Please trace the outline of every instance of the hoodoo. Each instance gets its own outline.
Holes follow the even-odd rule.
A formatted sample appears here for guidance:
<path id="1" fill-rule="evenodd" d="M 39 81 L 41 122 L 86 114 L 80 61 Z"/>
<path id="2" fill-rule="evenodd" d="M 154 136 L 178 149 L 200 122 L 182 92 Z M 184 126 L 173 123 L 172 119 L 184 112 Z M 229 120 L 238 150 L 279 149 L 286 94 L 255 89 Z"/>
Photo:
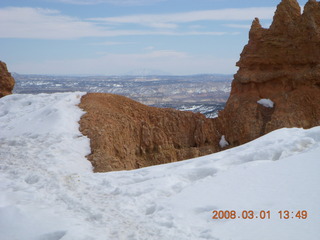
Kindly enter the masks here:
<path id="1" fill-rule="evenodd" d="M 7 95 L 11 94 L 15 84 L 15 80 L 14 79 L 8 71 L 7 68 L 6 64 L 4 62 L 0 61 L 0 98 Z"/>
<path id="2" fill-rule="evenodd" d="M 262 28 L 257 17 L 253 22 L 249 35 L 249 42 L 244 48 L 237 66 L 240 68 L 235 75 L 230 96 L 224 109 L 219 115 L 219 127 L 232 147 L 245 143 L 276 129 L 287 127 L 296 127 L 309 128 L 320 124 L 320 3 L 313 0 L 308 1 L 302 15 L 300 7 L 296 0 L 283 0 L 278 6 L 272 23 L 269 29 Z M 273 102 L 272 107 L 265 104 L 258 104 L 264 101 Z"/>

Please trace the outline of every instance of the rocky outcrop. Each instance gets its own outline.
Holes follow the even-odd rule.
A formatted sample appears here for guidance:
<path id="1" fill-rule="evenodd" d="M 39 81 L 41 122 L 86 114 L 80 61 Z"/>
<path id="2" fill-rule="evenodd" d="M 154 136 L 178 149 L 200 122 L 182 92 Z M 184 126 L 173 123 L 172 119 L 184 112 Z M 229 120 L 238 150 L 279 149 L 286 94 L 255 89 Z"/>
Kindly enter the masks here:
<path id="1" fill-rule="evenodd" d="M 8 73 L 7 67 L 5 63 L 0 61 L 0 98 L 7 95 L 12 94 L 12 91 L 14 87 L 15 83 L 14 79 L 9 72 Z"/>
<path id="2" fill-rule="evenodd" d="M 320 124 L 320 3 L 313 0 L 308 1 L 302 15 L 300 7 L 296 0 L 283 0 L 278 6 L 272 24 L 269 29 L 262 28 L 257 18 L 253 21 L 249 36 L 249 42 L 245 47 L 237 64 L 240 70 L 235 74 L 230 96 L 224 109 L 219 115 L 219 127 L 224 133 L 231 146 L 235 146 L 245 143 L 271 131 L 284 127 L 296 127 L 309 128 Z M 261 99 L 270 99 L 275 103 L 272 109 L 256 103 Z"/>
<path id="3" fill-rule="evenodd" d="M 84 97 L 80 106 L 87 112 L 80 121 L 82 132 L 90 138 L 92 153 L 88 158 L 92 161 L 96 171 L 105 171 L 130 169 L 171 162 L 195 157 L 218 151 L 226 147 L 233 147 L 248 142 L 276 129 L 287 127 L 296 127 L 309 128 L 320 125 L 320 3 L 313 0 L 308 0 L 302 15 L 300 7 L 296 0 L 282 0 L 277 9 L 272 24 L 269 29 L 263 29 L 257 17 L 253 22 L 249 35 L 249 43 L 245 46 L 238 63 L 239 71 L 235 74 L 230 96 L 224 109 L 217 119 L 206 119 L 203 115 L 186 112 L 180 112 L 170 109 L 159 109 L 145 106 L 121 96 L 106 94 L 89 94 Z"/>
<path id="4" fill-rule="evenodd" d="M 117 170 L 132 169 L 182 160 L 208 154 L 218 150 L 218 136 L 210 119 L 206 119 L 203 114 L 196 114 L 189 112 L 183 112 L 171 109 L 163 109 L 151 107 L 141 104 L 130 99 L 119 95 L 94 93 L 83 96 L 80 106 L 88 113 L 81 118 L 81 132 L 90 138 L 92 152 L 88 157 L 97 172 Z"/>

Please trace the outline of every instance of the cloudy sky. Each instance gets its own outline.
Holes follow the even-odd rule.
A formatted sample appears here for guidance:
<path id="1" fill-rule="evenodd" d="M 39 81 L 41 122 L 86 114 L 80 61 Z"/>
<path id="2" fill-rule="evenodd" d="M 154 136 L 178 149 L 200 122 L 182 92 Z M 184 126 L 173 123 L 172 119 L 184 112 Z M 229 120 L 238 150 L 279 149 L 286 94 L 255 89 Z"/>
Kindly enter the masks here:
<path id="1" fill-rule="evenodd" d="M 10 72 L 33 74 L 68 74 L 121 75 L 143 71 L 179 75 L 206 73 L 223 73 L 228 74 L 237 72 L 235 65 L 244 46 L 248 40 L 248 33 L 253 17 L 259 17 L 263 26 L 268 27 L 271 22 L 276 6 L 281 0 L 127 0 L 0 0 L 0 60 L 6 61 Z M 301 0 L 299 5 L 304 5 L 307 0 Z"/>

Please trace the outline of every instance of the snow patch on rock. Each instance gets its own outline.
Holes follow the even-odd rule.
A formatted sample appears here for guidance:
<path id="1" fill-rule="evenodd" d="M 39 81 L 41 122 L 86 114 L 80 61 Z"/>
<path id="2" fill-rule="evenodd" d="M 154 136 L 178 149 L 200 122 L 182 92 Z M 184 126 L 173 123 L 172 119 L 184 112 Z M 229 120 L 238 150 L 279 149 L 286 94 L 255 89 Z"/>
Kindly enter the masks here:
<path id="1" fill-rule="evenodd" d="M 223 134 L 219 142 L 220 147 L 223 148 L 227 147 L 229 144 L 225 138 L 225 137 Z"/>
<path id="2" fill-rule="evenodd" d="M 273 108 L 274 106 L 274 102 L 269 99 L 259 99 L 261 100 L 257 101 L 257 103 L 265 107 L 269 108 Z"/>

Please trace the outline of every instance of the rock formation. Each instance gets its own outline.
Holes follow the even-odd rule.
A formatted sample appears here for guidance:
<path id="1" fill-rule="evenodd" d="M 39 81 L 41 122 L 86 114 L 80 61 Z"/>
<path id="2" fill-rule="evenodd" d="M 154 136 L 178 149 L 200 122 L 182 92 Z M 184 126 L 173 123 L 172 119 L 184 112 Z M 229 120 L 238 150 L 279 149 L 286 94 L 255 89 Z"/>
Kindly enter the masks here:
<path id="1" fill-rule="evenodd" d="M 0 98 L 7 95 L 11 94 L 14 87 L 15 82 L 14 79 L 9 72 L 8 73 L 7 67 L 5 63 L 0 61 Z"/>
<path id="2" fill-rule="evenodd" d="M 230 96 L 224 109 L 217 119 L 206 119 L 203 115 L 166 109 L 159 109 L 148 107 L 123 97 L 107 94 L 89 94 L 84 97 L 80 106 L 88 113 L 80 121 L 82 132 L 90 138 L 92 153 L 89 157 L 95 167 L 95 171 L 104 171 L 130 169 L 191 158 L 221 150 L 225 146 L 234 147 L 252 140 L 276 129 L 287 127 L 297 127 L 308 128 L 320 125 L 320 3 L 313 0 L 308 0 L 302 15 L 300 7 L 296 0 L 282 0 L 277 9 L 272 24 L 269 29 L 262 28 L 257 17 L 253 22 L 249 35 L 249 43 L 245 46 L 238 63 L 239 71 L 235 74 Z"/>
<path id="3" fill-rule="evenodd" d="M 218 136 L 211 121 L 201 114 L 196 114 L 189 112 L 183 112 L 172 109 L 164 109 L 146 106 L 130 99 L 119 95 L 94 93 L 83 96 L 80 106 L 88 113 L 81 118 L 81 132 L 90 138 L 92 153 L 88 158 L 98 172 L 116 170 L 132 169 L 187 159 L 208 154 L 218 150 Z M 216 148 L 212 147 L 214 144 Z"/>
<path id="4" fill-rule="evenodd" d="M 232 147 L 247 142 L 276 129 L 287 127 L 296 127 L 309 128 L 320 124 L 320 3 L 313 0 L 308 0 L 302 15 L 300 7 L 296 0 L 283 0 L 278 6 L 272 24 L 269 29 L 262 28 L 257 18 L 253 21 L 249 36 L 249 41 L 241 54 L 240 60 L 237 64 L 239 71 L 235 74 L 231 92 L 225 108 L 219 115 L 219 127 L 223 132 Z M 256 103 L 261 99 L 269 99 L 275 103 L 273 109 Z"/>

